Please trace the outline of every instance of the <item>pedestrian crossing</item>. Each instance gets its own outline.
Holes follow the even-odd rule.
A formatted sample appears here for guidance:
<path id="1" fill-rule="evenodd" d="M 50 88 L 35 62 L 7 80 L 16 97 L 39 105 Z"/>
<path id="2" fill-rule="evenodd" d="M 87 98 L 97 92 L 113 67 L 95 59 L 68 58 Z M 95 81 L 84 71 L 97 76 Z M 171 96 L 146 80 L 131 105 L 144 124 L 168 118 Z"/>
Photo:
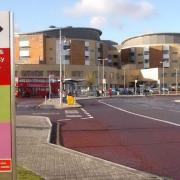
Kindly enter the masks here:
<path id="1" fill-rule="evenodd" d="M 57 121 L 67 121 L 75 119 L 78 119 L 76 118 L 84 120 L 89 119 L 93 119 L 94 117 L 83 108 L 81 108 L 77 110 L 64 110 L 65 114 L 65 118 Z"/>
<path id="2" fill-rule="evenodd" d="M 94 117 L 88 112 L 83 108 L 79 108 L 81 109 L 74 109 L 62 110 L 64 111 L 64 115 L 62 117 L 63 112 L 35 112 L 31 114 L 33 115 L 37 115 L 35 116 L 40 115 L 45 116 L 45 115 L 49 116 L 50 115 L 57 115 L 61 117 L 62 118 L 56 121 L 63 121 L 78 120 L 80 119 L 83 120 L 93 119 Z"/>

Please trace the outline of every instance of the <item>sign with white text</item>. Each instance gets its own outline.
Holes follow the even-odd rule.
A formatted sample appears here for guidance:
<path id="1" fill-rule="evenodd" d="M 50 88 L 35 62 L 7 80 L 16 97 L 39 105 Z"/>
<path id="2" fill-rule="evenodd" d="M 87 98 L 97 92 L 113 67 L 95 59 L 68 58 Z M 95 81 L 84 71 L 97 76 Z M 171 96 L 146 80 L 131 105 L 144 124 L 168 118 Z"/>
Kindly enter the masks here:
<path id="1" fill-rule="evenodd" d="M 13 36 L 12 23 L 12 13 L 8 12 L 0 12 L 0 179 L 5 177 L 8 180 L 13 179 L 13 155 L 13 144 L 12 146 L 13 138 L 13 127 L 12 123 L 13 119 L 12 109 L 12 91 L 13 91 L 11 79 L 13 69 L 11 55 L 12 57 L 11 52 L 13 44 L 10 42 L 14 42 L 12 40 Z"/>

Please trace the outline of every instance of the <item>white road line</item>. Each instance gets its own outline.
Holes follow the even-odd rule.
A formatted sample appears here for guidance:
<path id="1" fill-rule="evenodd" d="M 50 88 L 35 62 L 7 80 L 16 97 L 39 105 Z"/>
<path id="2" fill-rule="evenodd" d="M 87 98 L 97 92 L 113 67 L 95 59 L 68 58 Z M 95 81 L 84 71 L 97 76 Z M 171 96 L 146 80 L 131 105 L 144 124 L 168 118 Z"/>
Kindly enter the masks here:
<path id="1" fill-rule="evenodd" d="M 83 108 L 79 108 L 84 112 L 84 114 L 88 116 L 89 117 L 87 117 L 84 119 L 95 118 Z M 81 119 L 82 119 L 82 118 L 81 117 Z"/>
<path id="2" fill-rule="evenodd" d="M 161 122 L 172 125 L 180 127 L 180 124 L 178 124 L 171 122 L 159 119 L 147 116 L 135 113 L 128 111 L 124 109 L 120 108 L 117 107 L 101 101 L 98 101 L 101 103 L 108 106 L 121 111 L 131 114 L 137 116 L 142 117 L 148 119 L 150 119 L 156 121 Z"/>
<path id="3" fill-rule="evenodd" d="M 41 113 L 32 113 L 32 115 L 59 115 L 61 113 L 53 112 L 55 113 L 51 112 L 46 112 L 48 113 L 43 112 Z"/>
<path id="4" fill-rule="evenodd" d="M 81 118 L 82 119 L 93 119 L 92 115 L 91 117 Z"/>
<path id="5" fill-rule="evenodd" d="M 88 117 L 90 115 L 91 116 L 89 113 L 85 113 Z"/>
<path id="6" fill-rule="evenodd" d="M 169 111 L 176 112 L 180 113 L 180 111 L 173 110 L 169 110 Z"/>
<path id="7" fill-rule="evenodd" d="M 56 121 L 59 121 L 57 122 L 64 121 L 70 121 L 72 119 L 61 119 Z"/>
<path id="8" fill-rule="evenodd" d="M 65 114 L 79 114 L 78 110 L 65 110 Z"/>
<path id="9" fill-rule="evenodd" d="M 163 108 L 155 107 L 150 107 L 153 109 L 160 110 L 165 110 Z"/>
<path id="10" fill-rule="evenodd" d="M 73 117 L 71 118 L 76 117 L 81 117 L 83 116 L 76 114 L 78 115 L 74 114 L 67 114 L 66 117 Z"/>

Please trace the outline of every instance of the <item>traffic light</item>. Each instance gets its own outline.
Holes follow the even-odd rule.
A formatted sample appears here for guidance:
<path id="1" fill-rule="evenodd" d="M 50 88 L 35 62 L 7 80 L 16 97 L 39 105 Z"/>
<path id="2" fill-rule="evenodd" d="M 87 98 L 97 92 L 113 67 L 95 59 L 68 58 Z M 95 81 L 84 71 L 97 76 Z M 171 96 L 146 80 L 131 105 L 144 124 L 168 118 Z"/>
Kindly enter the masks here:
<path id="1" fill-rule="evenodd" d="M 3 29 L 0 25 L 0 33 Z"/>

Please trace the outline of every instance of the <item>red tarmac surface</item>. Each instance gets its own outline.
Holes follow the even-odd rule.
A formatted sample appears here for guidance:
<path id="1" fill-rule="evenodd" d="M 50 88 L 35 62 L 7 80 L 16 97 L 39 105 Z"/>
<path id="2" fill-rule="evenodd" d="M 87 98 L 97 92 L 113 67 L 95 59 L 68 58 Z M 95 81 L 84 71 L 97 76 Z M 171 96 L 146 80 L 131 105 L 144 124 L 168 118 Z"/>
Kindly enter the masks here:
<path id="1" fill-rule="evenodd" d="M 60 143 L 66 147 L 85 153 L 105 159 L 117 163 L 125 165 L 141 170 L 162 176 L 171 177 L 175 179 L 180 179 L 180 127 L 163 123 L 140 117 L 117 110 L 102 104 L 95 100 L 90 100 L 86 101 L 83 101 L 83 107 L 95 118 L 89 119 L 74 118 L 69 121 L 60 122 L 60 136 L 61 141 Z"/>

